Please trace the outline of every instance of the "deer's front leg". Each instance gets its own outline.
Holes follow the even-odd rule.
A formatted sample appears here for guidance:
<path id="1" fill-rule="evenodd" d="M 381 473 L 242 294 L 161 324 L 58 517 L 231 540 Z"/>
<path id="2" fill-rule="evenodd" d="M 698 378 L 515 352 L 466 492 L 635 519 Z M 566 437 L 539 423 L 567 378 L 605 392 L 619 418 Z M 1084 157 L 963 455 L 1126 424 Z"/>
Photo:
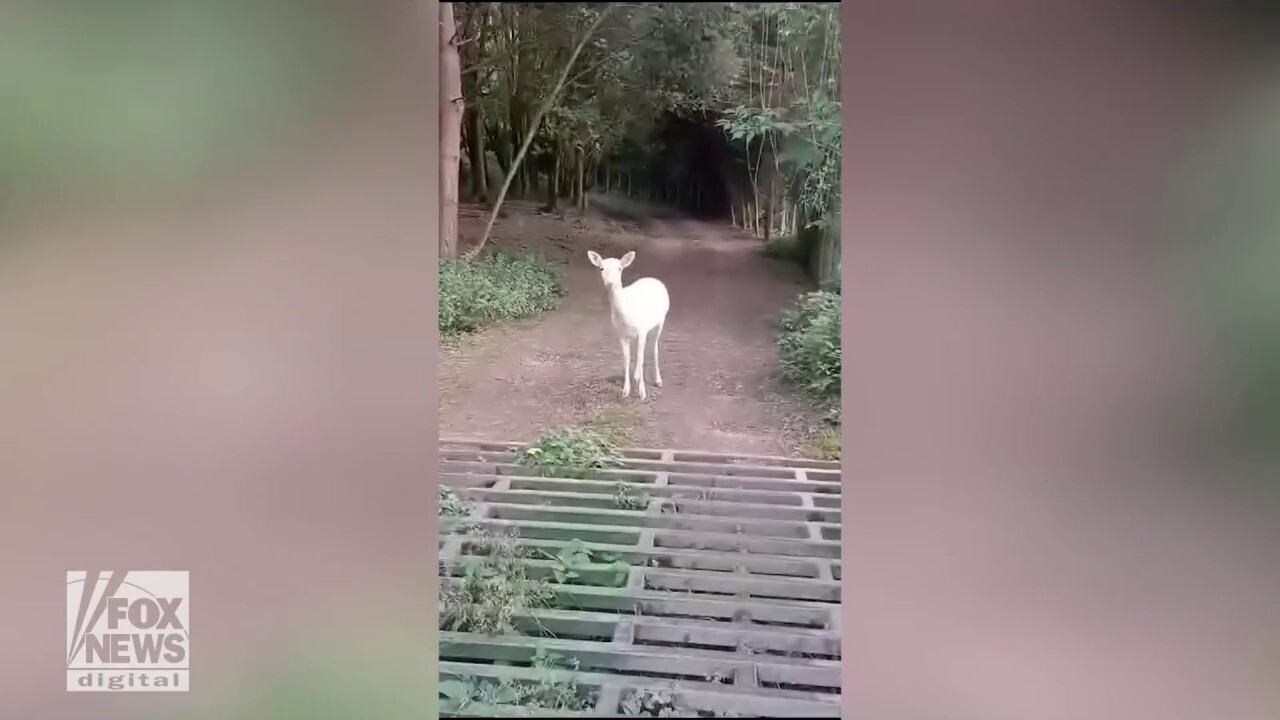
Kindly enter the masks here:
<path id="1" fill-rule="evenodd" d="M 630 357 L 630 342 L 628 338 L 622 337 L 620 340 L 624 365 L 624 373 L 623 371 L 624 384 L 622 392 L 622 397 L 627 398 L 630 394 L 631 387 L 630 368 L 631 364 Z"/>
<path id="2" fill-rule="evenodd" d="M 638 397 L 642 400 L 647 399 L 647 394 L 643 372 L 645 348 L 645 333 L 638 333 L 637 340 L 637 344 L 636 361 L 634 375 L 634 379 L 637 389 Z"/>

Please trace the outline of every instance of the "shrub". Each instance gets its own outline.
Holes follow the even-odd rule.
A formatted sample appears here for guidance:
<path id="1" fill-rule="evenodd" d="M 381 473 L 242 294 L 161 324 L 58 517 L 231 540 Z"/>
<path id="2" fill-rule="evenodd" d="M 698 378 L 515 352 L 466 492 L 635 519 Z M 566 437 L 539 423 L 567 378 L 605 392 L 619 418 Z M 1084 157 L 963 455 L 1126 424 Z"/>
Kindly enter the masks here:
<path id="1" fill-rule="evenodd" d="M 785 236 L 773 237 L 763 245 L 762 251 L 767 257 L 794 262 L 802 265 L 807 261 L 808 249 L 801 241 L 799 237 L 792 235 Z"/>
<path id="2" fill-rule="evenodd" d="M 498 321 L 527 317 L 551 309 L 564 293 L 563 272 L 558 266 L 540 257 L 532 255 L 495 253 L 470 260 L 451 260 L 442 262 L 439 271 L 439 329 L 442 335 L 455 335 L 475 330 Z"/>
<path id="3" fill-rule="evenodd" d="M 782 310 L 779 325 L 780 330 L 777 340 L 784 377 L 789 381 L 831 408 L 839 408 L 841 387 L 840 306 L 840 294 L 826 290 L 819 290 L 802 295 L 793 305 Z"/>

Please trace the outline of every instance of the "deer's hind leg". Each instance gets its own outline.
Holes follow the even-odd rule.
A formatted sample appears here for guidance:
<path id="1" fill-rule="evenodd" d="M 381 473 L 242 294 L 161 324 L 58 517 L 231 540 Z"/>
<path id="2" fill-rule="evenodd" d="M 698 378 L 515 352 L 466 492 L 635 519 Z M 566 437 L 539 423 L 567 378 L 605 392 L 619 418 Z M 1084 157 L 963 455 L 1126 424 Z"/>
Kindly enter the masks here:
<path id="1" fill-rule="evenodd" d="M 638 397 L 642 400 L 647 399 L 647 394 L 644 377 L 644 365 L 645 343 L 647 333 L 637 333 L 637 341 L 636 364 L 634 374 L 634 378 L 637 388 Z"/>
<path id="2" fill-rule="evenodd" d="M 665 320 L 657 325 L 654 332 L 653 343 L 654 369 L 654 385 L 659 388 L 663 386 L 659 360 L 659 340 L 662 333 L 665 322 Z"/>

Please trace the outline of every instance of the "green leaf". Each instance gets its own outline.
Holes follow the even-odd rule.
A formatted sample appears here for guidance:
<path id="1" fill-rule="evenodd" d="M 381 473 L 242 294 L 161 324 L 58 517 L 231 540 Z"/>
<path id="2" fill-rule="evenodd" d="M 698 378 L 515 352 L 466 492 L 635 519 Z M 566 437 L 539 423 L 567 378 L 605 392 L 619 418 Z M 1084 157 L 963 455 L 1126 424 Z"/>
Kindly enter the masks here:
<path id="1" fill-rule="evenodd" d="M 504 684 L 496 687 L 492 695 L 492 699 L 495 703 L 502 704 L 517 703 L 520 699 L 520 692 L 513 686 Z"/>
<path id="2" fill-rule="evenodd" d="M 779 161 L 786 164 L 792 164 L 804 167 L 810 166 L 814 164 L 819 160 L 820 156 L 818 149 L 811 144 L 797 142 L 783 149 L 778 156 Z"/>

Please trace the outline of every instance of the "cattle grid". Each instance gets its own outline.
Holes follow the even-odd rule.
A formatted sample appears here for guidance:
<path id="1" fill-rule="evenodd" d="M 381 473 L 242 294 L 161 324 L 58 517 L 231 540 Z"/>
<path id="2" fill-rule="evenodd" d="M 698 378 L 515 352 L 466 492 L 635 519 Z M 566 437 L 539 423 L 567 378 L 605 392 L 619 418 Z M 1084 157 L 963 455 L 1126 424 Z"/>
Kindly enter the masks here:
<path id="1" fill-rule="evenodd" d="M 576 687 L 588 699 L 580 710 L 548 714 L 606 716 L 647 714 L 658 698 L 671 703 L 675 715 L 702 717 L 838 717 L 840 713 L 841 473 L 839 462 L 648 449 L 624 449 L 622 466 L 592 474 L 588 479 L 537 476 L 515 462 L 519 444 L 442 438 L 439 480 L 467 501 L 468 515 L 441 518 L 441 587 L 458 582 L 473 551 L 467 532 L 512 533 L 524 553 L 520 561 L 530 576 L 547 579 L 555 601 L 519 614 L 513 622 L 518 634 L 496 635 L 441 630 L 440 679 L 516 683 L 550 679 Z M 441 715 L 529 716 L 529 708 L 441 697 Z M 557 578 L 555 556 L 569 546 L 582 550 L 591 559 L 576 568 L 573 581 Z M 568 658 L 575 669 L 533 667 L 536 652 Z"/>

